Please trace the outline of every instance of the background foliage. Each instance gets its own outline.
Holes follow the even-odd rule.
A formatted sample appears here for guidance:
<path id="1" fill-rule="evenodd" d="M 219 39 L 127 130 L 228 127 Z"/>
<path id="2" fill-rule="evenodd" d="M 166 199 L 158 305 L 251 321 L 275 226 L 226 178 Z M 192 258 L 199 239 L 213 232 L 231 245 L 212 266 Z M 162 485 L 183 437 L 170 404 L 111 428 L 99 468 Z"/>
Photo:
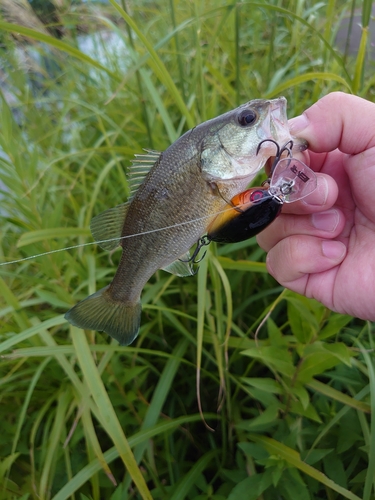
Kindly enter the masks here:
<path id="1" fill-rule="evenodd" d="M 146 286 L 142 298 L 144 310 L 140 336 L 132 346 L 120 348 L 104 334 L 71 328 L 62 317 L 67 308 L 110 281 L 121 254 L 110 255 L 93 245 L 37 257 L 32 256 L 92 241 L 88 227 L 92 216 L 125 200 L 129 191 L 126 175 L 132 155 L 147 147 L 163 150 L 185 130 L 253 98 L 287 96 L 289 116 L 297 115 L 328 91 L 343 90 L 374 100 L 373 62 L 369 59 L 371 2 L 365 1 L 355 11 L 355 2 L 330 0 L 326 2 L 282 0 L 251 2 L 157 0 L 93 2 L 1 0 L 0 129 L 0 262 L 29 258 L 0 268 L 0 300 L 1 402 L 0 469 L 1 499 L 197 499 L 373 499 L 375 463 L 373 325 L 329 311 L 316 302 L 282 289 L 265 271 L 264 256 L 254 240 L 220 247 L 212 245 L 196 277 L 183 279 L 158 271 Z M 341 51 L 334 45 L 338 29 L 344 22 L 356 27 L 355 14 L 362 20 L 359 50 L 350 56 L 347 32 L 340 32 Z"/>

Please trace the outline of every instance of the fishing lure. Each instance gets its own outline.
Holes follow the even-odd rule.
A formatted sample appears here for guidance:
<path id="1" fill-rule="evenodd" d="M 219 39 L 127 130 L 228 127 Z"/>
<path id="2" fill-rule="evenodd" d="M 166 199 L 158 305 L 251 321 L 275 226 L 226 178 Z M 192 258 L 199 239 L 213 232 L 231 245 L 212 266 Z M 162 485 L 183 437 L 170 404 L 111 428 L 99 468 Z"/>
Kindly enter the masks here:
<path id="1" fill-rule="evenodd" d="M 220 243 L 234 243 L 246 240 L 257 234 L 267 227 L 280 213 L 283 203 L 282 199 L 267 188 L 262 186 L 249 189 L 235 196 L 224 210 L 226 211 L 217 216 L 208 228 L 208 232 L 206 236 L 208 241 L 214 241 Z"/>
<path id="2" fill-rule="evenodd" d="M 193 263 L 197 263 L 202 259 L 196 260 L 201 248 L 208 245 L 212 241 L 220 243 L 234 243 L 243 241 L 257 235 L 273 222 L 280 213 L 284 203 L 291 203 L 302 199 L 313 192 L 317 185 L 317 179 L 314 172 L 300 160 L 293 158 L 292 153 L 293 142 L 289 141 L 281 149 L 275 141 L 268 139 L 259 143 L 257 153 L 263 143 L 269 141 L 274 143 L 277 149 L 277 153 L 271 168 L 270 177 L 260 186 L 251 188 L 233 197 L 224 209 L 213 221 L 208 228 L 207 234 L 198 241 L 197 246 L 191 258 Z M 282 158 L 283 153 L 287 153 L 287 157 Z"/>

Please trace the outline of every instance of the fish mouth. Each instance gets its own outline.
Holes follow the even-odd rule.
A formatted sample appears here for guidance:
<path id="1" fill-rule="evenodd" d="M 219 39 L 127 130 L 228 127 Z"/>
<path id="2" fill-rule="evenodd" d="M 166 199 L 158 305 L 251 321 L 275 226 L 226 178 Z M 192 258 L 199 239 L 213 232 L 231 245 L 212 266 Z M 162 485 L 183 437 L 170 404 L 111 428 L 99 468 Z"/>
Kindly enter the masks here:
<path id="1" fill-rule="evenodd" d="M 264 140 L 271 139 L 277 143 L 280 148 L 281 148 L 291 140 L 293 145 L 292 150 L 301 152 L 307 149 L 308 145 L 307 141 L 305 139 L 291 136 L 287 116 L 287 100 L 283 97 L 282 97 L 268 101 L 269 106 L 265 117 L 258 131 L 260 142 Z M 275 145 L 270 142 L 266 147 L 266 143 L 262 145 L 263 155 L 265 156 L 268 154 L 271 158 L 275 153 Z"/>
<path id="2" fill-rule="evenodd" d="M 271 139 L 277 142 L 281 146 L 291 139 L 286 112 L 286 106 L 287 102 L 284 97 L 280 97 L 280 98 L 269 101 L 269 106 L 265 117 L 259 130 L 259 134 L 260 140 Z"/>

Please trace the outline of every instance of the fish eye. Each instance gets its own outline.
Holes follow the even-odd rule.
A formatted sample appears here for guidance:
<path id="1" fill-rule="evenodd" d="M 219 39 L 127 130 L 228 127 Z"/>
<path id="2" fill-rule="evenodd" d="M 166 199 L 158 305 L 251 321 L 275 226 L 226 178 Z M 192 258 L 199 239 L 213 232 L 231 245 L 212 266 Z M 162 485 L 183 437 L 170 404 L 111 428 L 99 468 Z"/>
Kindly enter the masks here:
<path id="1" fill-rule="evenodd" d="M 255 122 L 258 117 L 258 114 L 253 110 L 249 109 L 241 112 L 238 117 L 238 121 L 241 126 L 245 127 L 251 125 Z"/>

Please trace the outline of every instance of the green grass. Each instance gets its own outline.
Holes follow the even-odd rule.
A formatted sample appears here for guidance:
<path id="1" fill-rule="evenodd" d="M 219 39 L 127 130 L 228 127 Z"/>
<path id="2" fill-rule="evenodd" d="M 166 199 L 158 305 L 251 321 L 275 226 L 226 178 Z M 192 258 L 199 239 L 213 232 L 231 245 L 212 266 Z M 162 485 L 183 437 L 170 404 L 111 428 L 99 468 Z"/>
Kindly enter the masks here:
<path id="1" fill-rule="evenodd" d="M 63 40 L 0 19 L 2 68 L 6 84 L 0 96 L 0 178 L 5 187 L 1 194 L 0 262 L 29 259 L 0 268 L 0 374 L 1 427 L 0 444 L 0 499 L 144 499 L 252 500 L 341 498 L 369 500 L 374 497 L 375 458 L 374 421 L 375 390 L 373 325 L 329 311 L 316 302 L 282 289 L 265 271 L 264 254 L 253 239 L 237 245 L 211 246 L 197 276 L 180 279 L 159 270 L 144 288 L 142 325 L 139 338 L 130 347 L 119 347 L 104 334 L 79 330 L 66 324 L 62 314 L 76 302 L 110 282 L 121 253 L 109 254 L 92 245 L 33 258 L 37 254 L 92 242 L 88 226 L 93 215 L 125 201 L 129 193 L 127 170 L 132 156 L 148 146 L 162 151 L 187 129 L 253 98 L 287 96 L 290 118 L 330 91 L 343 90 L 374 100 L 373 63 L 366 58 L 371 1 L 362 1 L 363 35 L 358 57 L 347 57 L 334 49 L 334 39 L 340 20 L 351 13 L 352 2 L 331 0 L 325 4 L 311 1 L 229 2 L 130 1 L 131 11 L 112 1 L 99 11 L 79 4 L 59 17 L 66 31 Z M 83 22 L 88 31 L 110 30 L 123 39 L 125 48 L 121 61 L 112 55 L 104 39 L 98 44 L 107 56 L 105 63 L 80 53 L 76 41 Z M 20 64 L 14 52 L 23 35 L 40 55 L 39 63 Z"/>

